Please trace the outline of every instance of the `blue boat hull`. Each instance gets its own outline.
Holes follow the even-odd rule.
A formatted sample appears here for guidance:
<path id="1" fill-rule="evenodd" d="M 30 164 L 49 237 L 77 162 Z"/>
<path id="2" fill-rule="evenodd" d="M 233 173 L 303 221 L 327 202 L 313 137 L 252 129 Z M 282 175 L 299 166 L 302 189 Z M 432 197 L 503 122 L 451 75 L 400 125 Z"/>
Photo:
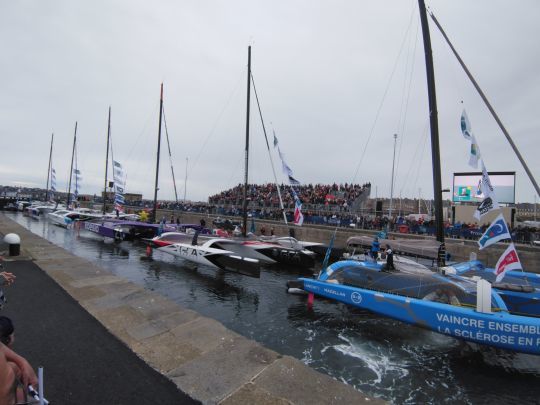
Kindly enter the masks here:
<path id="1" fill-rule="evenodd" d="M 409 324 L 418 326 L 459 339 L 476 343 L 529 354 L 540 355 L 540 319 L 510 314 L 506 312 L 481 313 L 469 308 L 450 305 L 375 291 L 317 280 L 302 278 L 298 280 L 303 284 L 304 290 L 318 295 L 360 308 L 369 310 L 375 313 L 393 318 Z"/>

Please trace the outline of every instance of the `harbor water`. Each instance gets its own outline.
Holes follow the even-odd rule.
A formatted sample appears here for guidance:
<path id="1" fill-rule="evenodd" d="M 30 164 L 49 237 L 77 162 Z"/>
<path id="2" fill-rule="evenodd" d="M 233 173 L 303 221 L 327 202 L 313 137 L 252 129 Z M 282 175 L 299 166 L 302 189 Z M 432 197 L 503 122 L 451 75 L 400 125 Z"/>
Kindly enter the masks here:
<path id="1" fill-rule="evenodd" d="M 46 219 L 36 220 L 17 213 L 5 213 L 12 219 L 37 234 L 79 256 L 92 261 L 111 272 L 146 288 L 157 292 L 185 307 L 217 320 L 230 329 L 284 355 L 293 356 L 313 368 L 370 395 L 396 403 L 535 403 L 540 402 L 540 358 L 489 349 L 480 349 L 451 338 L 329 301 L 316 298 L 312 311 L 307 308 L 305 296 L 287 294 L 286 282 L 301 275 L 296 269 L 273 266 L 262 269 L 260 280 L 235 274 L 219 272 L 155 251 L 150 259 L 146 257 L 146 246 L 139 242 L 113 243 L 85 231 L 67 230 L 50 224 Z"/>

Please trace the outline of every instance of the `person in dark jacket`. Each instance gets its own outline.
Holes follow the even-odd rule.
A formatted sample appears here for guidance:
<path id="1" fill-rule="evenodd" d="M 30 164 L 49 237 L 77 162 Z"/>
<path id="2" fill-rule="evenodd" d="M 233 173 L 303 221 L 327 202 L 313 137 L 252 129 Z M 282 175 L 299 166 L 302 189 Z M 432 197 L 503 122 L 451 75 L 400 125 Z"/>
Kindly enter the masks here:
<path id="1" fill-rule="evenodd" d="M 393 258 L 393 252 L 390 246 L 391 245 L 386 245 L 386 252 L 385 250 L 386 256 L 386 270 L 395 270 Z"/>

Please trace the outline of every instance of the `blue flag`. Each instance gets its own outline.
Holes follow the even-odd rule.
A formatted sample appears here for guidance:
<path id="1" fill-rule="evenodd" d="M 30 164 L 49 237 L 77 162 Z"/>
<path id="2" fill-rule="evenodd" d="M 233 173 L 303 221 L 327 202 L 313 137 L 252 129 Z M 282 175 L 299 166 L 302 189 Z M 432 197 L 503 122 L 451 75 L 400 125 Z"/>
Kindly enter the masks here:
<path id="1" fill-rule="evenodd" d="M 500 214 L 497 217 L 486 230 L 479 240 L 478 243 L 480 251 L 481 250 L 501 240 L 507 239 L 511 239 L 511 236 L 504 218 L 502 214 Z"/>
<path id="2" fill-rule="evenodd" d="M 335 238 L 336 234 L 337 228 L 336 228 L 333 234 L 327 249 L 323 262 L 321 272 L 320 270 L 319 276 L 326 271 L 328 264 L 331 252 L 332 251 Z"/>

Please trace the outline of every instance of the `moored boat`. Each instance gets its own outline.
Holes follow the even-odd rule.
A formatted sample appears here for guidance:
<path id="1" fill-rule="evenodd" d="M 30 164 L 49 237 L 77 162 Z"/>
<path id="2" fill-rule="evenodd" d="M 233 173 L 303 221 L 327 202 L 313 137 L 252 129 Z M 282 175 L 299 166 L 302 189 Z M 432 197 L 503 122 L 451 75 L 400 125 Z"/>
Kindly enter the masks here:
<path id="1" fill-rule="evenodd" d="M 220 238 L 211 238 L 200 245 L 185 243 L 174 243 L 157 248 L 158 251 L 164 252 L 187 260 L 192 262 L 227 271 L 234 272 L 253 277 L 259 277 L 261 263 L 259 260 L 252 257 L 252 253 L 249 248 L 245 248 L 241 243 L 236 243 L 230 240 L 224 240 Z M 227 250 L 223 246 L 233 247 L 235 250 Z"/>
<path id="2" fill-rule="evenodd" d="M 499 293 L 492 289 L 489 283 L 484 280 L 473 281 L 451 276 L 433 273 L 427 269 L 410 267 L 408 262 L 403 266 L 396 260 L 397 271 L 387 271 L 382 264 L 348 260 L 331 264 L 316 280 L 301 278 L 288 284 L 289 288 L 298 288 L 311 293 L 373 312 L 459 339 L 490 346 L 526 353 L 540 355 L 540 318 L 518 315 L 511 313 Z"/>

